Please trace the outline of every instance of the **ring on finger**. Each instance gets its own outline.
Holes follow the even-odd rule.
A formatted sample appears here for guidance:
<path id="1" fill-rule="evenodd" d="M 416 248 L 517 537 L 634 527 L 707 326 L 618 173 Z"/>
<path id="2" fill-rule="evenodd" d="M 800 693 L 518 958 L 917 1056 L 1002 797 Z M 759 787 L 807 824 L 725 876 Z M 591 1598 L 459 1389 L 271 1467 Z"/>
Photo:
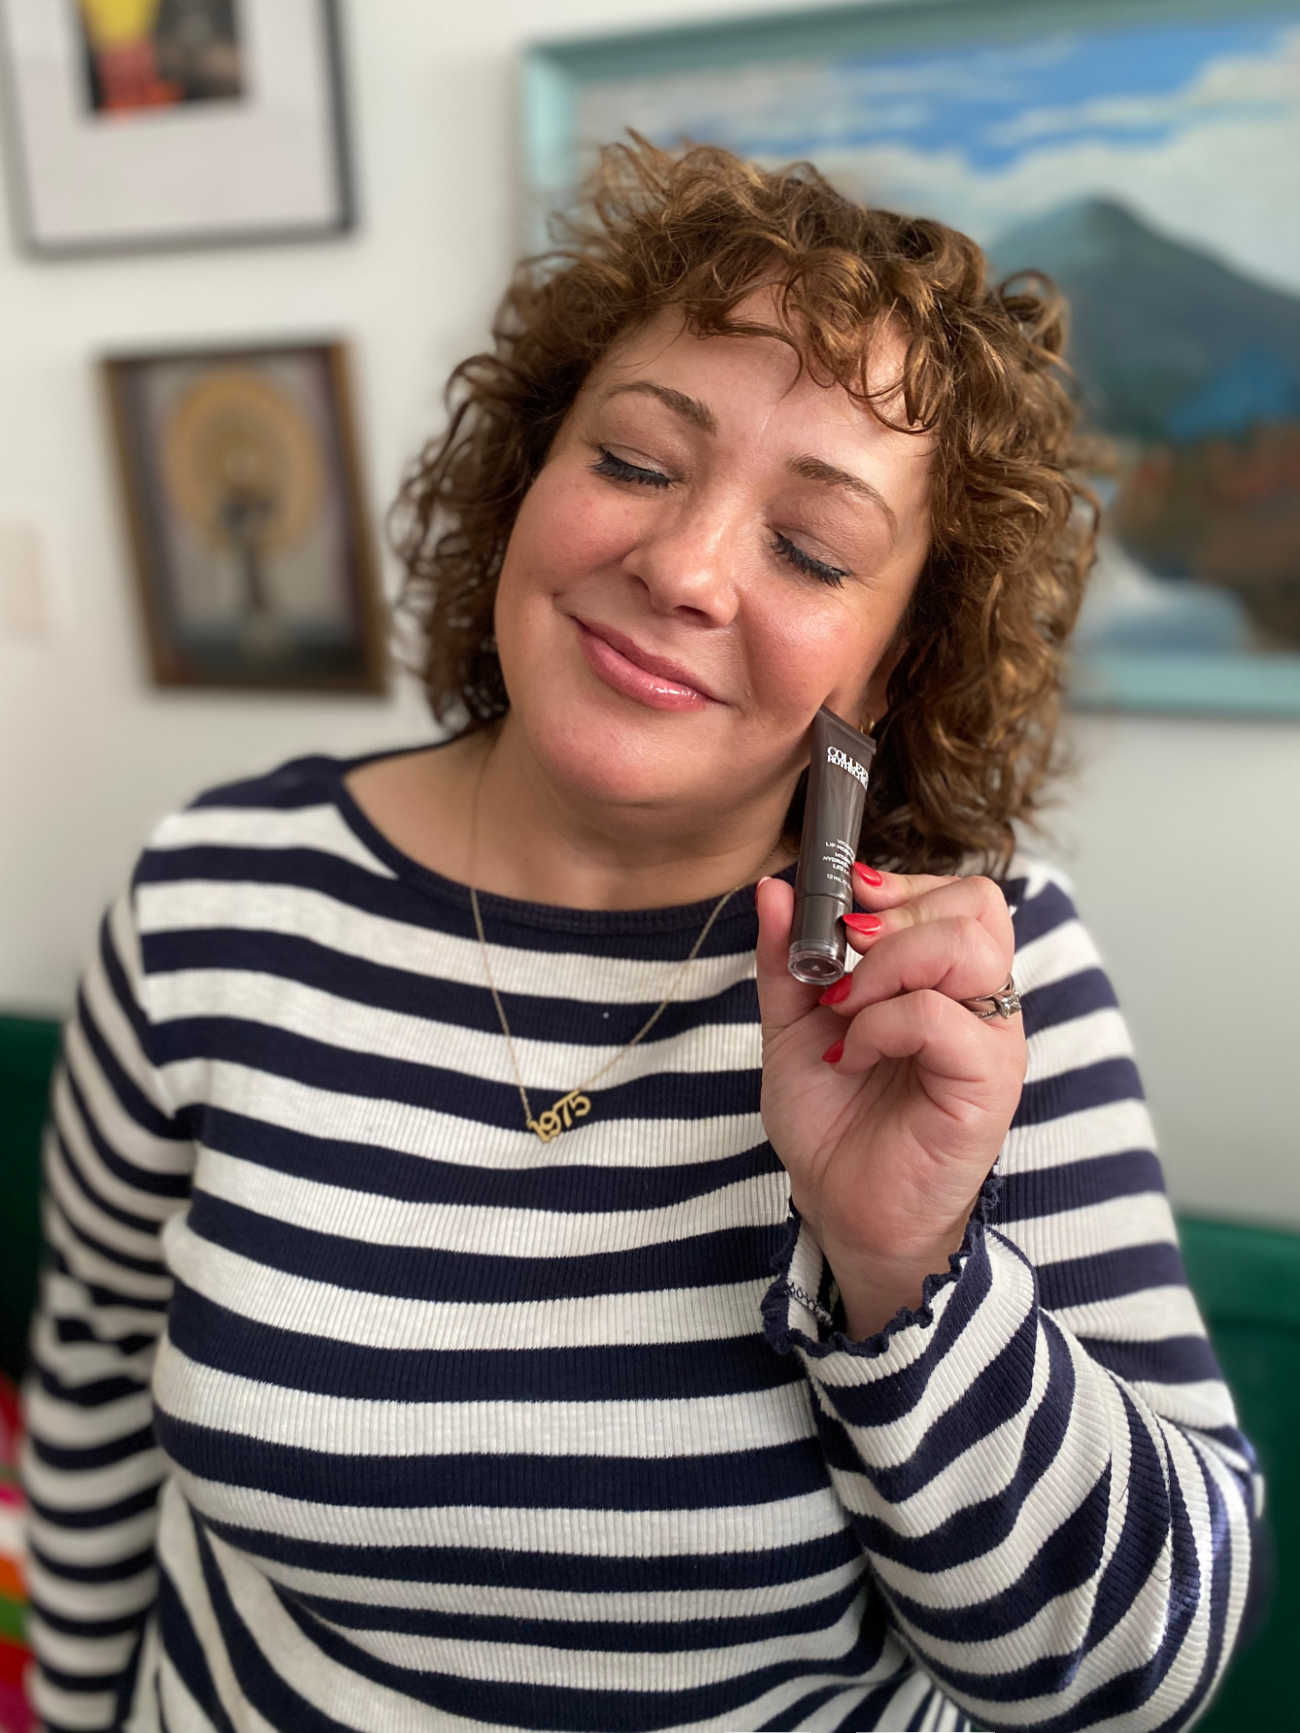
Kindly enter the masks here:
<path id="1" fill-rule="evenodd" d="M 998 992 L 958 1001 L 981 1019 L 997 1016 L 1006 1019 L 1021 1013 L 1022 1007 L 1020 996 L 1015 986 L 1013 978 L 1009 975 L 1003 988 Z M 986 1005 L 989 1009 L 979 1009 Z"/>

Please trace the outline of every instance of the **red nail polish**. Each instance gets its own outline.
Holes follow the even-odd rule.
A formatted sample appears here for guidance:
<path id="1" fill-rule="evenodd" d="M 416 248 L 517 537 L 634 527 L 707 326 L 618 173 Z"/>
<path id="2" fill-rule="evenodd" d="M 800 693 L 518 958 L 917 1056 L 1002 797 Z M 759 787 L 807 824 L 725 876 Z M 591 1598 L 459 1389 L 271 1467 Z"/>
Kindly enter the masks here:
<path id="1" fill-rule="evenodd" d="M 837 1040 L 821 1056 L 823 1060 L 829 1063 L 837 1063 L 842 1056 L 844 1048 L 844 1040 Z"/>
<path id="2" fill-rule="evenodd" d="M 855 863 L 853 870 L 856 875 L 862 879 L 865 884 L 875 887 L 880 886 L 883 882 L 883 875 L 876 870 L 862 863 Z"/>
<path id="3" fill-rule="evenodd" d="M 872 914 L 851 913 L 843 916 L 844 925 L 850 928 L 857 933 L 866 935 L 875 934 L 881 930 L 883 923 L 879 916 Z"/>
<path id="4" fill-rule="evenodd" d="M 832 1005 L 842 1002 L 848 995 L 851 990 L 852 976 L 845 974 L 822 994 L 819 1001 L 820 1005 Z"/>

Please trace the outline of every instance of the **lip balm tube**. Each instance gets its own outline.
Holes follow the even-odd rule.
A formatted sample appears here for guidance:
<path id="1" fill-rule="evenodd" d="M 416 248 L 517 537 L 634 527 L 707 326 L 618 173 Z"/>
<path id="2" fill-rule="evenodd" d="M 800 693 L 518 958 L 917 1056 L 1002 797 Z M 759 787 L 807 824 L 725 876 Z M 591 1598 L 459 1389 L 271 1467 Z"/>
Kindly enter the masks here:
<path id="1" fill-rule="evenodd" d="M 788 973 L 805 983 L 826 986 L 838 980 L 845 972 L 846 939 L 840 918 L 854 907 L 851 880 L 875 741 L 823 706 L 814 717 L 812 750 L 795 887 L 795 909 L 788 958 Z"/>

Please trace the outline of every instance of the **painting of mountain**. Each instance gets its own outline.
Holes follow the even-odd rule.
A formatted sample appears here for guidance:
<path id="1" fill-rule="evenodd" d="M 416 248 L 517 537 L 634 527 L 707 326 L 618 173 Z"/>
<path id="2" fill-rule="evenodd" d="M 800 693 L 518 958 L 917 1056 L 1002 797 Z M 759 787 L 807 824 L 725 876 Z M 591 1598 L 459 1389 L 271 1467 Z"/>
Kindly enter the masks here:
<path id="1" fill-rule="evenodd" d="M 1300 23 L 1289 0 L 1055 0 L 1036 8 L 1008 0 L 880 0 L 873 4 L 538 47 L 525 67 L 525 137 L 531 211 L 563 205 L 599 146 L 632 126 L 664 145 L 714 141 L 771 166 L 807 158 L 853 198 L 950 222 L 981 243 L 996 277 L 1036 268 L 1051 276 L 1071 302 L 1069 358 L 1088 420 L 1112 440 L 1116 471 L 1098 486 L 1107 505 L 1102 547 L 1078 629 L 1072 693 L 1079 704 L 1171 710 L 1300 715 L 1300 205 Z"/>
<path id="2" fill-rule="evenodd" d="M 1258 284 L 1204 250 L 1161 235 L 1119 201 L 1094 197 L 1073 201 L 1007 231 L 987 252 L 996 272 L 1011 273 L 1031 260 L 1063 289 L 1071 308 L 1070 356 L 1090 423 L 1115 438 L 1122 476 L 1110 506 L 1110 529 L 1130 558 L 1192 600 L 1182 619 L 1165 622 L 1175 648 L 1206 634 L 1205 590 L 1216 589 L 1239 605 L 1239 618 L 1221 610 L 1215 637 L 1264 650 L 1300 652 L 1300 296 Z M 1151 647 L 1149 611 L 1135 622 L 1111 621 L 1110 642 Z M 1087 635 L 1094 646 L 1107 632 L 1095 612 Z M 1175 615 L 1179 592 L 1165 592 Z"/>

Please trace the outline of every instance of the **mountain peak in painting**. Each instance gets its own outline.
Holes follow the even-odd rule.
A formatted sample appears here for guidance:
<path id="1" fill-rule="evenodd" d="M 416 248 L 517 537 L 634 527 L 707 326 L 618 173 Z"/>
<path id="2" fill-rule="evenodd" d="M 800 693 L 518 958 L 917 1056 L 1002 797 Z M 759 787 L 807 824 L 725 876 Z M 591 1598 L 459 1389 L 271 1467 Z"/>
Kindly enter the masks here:
<path id="1" fill-rule="evenodd" d="M 1007 230 L 990 251 L 990 257 L 1008 252 L 1021 259 L 1043 252 L 1056 259 L 1058 266 L 1093 267 L 1104 262 L 1119 263 L 1142 246 L 1146 239 L 1160 240 L 1135 214 L 1117 200 L 1096 195 L 1066 202 Z M 1180 243 L 1162 242 L 1169 247 Z"/>
<path id="2" fill-rule="evenodd" d="M 1118 199 L 1089 197 L 1063 203 L 1004 232 L 987 251 L 995 278 L 1034 267 L 1048 273 L 1071 303 L 1069 358 L 1079 374 L 1084 405 L 1095 425 L 1144 442 L 1186 439 L 1192 405 L 1199 437 L 1211 431 L 1231 438 L 1278 416 L 1280 382 L 1287 382 L 1281 398 L 1293 403 L 1300 392 L 1300 297 L 1257 283 L 1208 251 L 1158 231 Z M 1224 425 L 1205 427 L 1206 408 L 1222 404 Z"/>

